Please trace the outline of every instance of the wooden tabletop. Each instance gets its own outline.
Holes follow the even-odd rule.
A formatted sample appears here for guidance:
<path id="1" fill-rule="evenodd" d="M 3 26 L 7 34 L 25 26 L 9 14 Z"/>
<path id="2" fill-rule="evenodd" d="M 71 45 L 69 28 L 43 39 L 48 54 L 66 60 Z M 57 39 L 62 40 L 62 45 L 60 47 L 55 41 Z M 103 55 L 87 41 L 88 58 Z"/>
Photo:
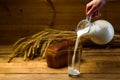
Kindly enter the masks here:
<path id="1" fill-rule="evenodd" d="M 115 48 L 109 49 L 110 48 L 102 49 L 84 49 L 83 52 L 83 57 L 82 55 L 83 60 L 80 67 L 81 75 L 79 77 L 75 78 L 69 77 L 67 73 L 67 66 L 63 68 L 56 69 L 48 67 L 45 59 L 41 59 L 39 58 L 34 60 L 28 61 L 23 61 L 23 58 L 19 57 L 18 58 L 14 58 L 11 63 L 7 63 L 7 61 L 11 51 L 11 46 L 0 46 L 0 80 L 119 80 L 120 78 L 120 50 L 119 48 Z"/>

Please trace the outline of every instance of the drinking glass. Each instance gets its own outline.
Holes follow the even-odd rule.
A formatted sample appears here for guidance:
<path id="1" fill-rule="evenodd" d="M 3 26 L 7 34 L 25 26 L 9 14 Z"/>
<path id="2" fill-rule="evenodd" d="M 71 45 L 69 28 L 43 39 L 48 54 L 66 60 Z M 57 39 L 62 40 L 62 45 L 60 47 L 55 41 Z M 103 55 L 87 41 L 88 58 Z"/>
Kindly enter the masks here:
<path id="1" fill-rule="evenodd" d="M 82 47 L 80 47 L 79 49 L 78 47 L 76 54 L 74 62 L 74 64 L 72 63 L 73 61 L 72 62 L 74 53 L 74 48 L 69 48 L 68 53 L 68 75 L 72 77 L 78 77 L 80 74 L 80 62 L 82 55 Z"/>

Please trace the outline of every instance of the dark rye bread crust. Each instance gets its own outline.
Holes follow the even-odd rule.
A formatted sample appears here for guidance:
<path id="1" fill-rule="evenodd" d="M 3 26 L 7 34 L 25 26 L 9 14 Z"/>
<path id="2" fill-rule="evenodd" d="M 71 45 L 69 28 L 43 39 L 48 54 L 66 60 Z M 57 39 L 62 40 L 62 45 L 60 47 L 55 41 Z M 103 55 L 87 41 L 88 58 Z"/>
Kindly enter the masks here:
<path id="1" fill-rule="evenodd" d="M 64 67 L 68 65 L 68 50 L 72 49 L 71 50 L 69 53 L 69 54 L 73 54 L 73 49 L 75 45 L 75 41 L 68 40 L 64 40 L 66 41 L 63 41 L 59 43 L 53 45 L 47 48 L 46 54 L 46 58 L 48 67 L 57 68 L 59 68 Z"/>

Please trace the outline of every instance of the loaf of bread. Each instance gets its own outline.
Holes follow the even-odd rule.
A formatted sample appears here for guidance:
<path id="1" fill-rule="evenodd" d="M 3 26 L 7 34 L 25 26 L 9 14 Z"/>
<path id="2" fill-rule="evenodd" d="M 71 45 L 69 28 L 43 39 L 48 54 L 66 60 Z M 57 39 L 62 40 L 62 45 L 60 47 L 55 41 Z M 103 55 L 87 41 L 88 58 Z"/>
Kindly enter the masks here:
<path id="1" fill-rule="evenodd" d="M 46 55 L 47 64 L 49 67 L 56 68 L 60 68 L 68 65 L 68 50 L 73 47 L 74 48 L 75 43 L 74 45 L 75 42 L 70 40 L 66 40 L 59 43 L 55 44 L 54 44 L 47 48 Z M 73 51 L 70 52 L 73 54 Z"/>

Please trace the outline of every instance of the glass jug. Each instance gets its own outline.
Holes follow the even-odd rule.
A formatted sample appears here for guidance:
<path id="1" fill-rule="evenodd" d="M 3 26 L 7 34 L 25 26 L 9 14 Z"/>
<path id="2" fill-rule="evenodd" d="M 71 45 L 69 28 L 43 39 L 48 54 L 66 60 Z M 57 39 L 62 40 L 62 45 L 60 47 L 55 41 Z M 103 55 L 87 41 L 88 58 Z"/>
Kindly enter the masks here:
<path id="1" fill-rule="evenodd" d="M 95 43 L 98 44 L 106 44 L 112 40 L 114 35 L 114 28 L 113 27 L 108 21 L 104 20 L 97 20 L 93 22 L 91 22 L 91 19 L 87 17 L 85 17 L 87 18 L 83 20 L 78 23 L 77 28 L 77 37 L 80 37 L 85 35 L 89 35 L 91 40 Z"/>

